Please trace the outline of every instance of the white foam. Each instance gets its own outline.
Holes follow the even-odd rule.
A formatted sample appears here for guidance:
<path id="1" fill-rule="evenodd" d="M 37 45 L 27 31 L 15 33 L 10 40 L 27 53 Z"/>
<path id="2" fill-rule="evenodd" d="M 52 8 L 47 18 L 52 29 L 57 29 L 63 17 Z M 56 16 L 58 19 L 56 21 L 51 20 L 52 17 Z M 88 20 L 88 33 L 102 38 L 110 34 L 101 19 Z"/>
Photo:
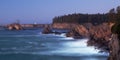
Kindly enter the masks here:
<path id="1" fill-rule="evenodd" d="M 98 50 L 93 47 L 88 47 L 86 42 L 87 42 L 86 38 L 85 40 L 80 40 L 69 42 L 63 43 L 64 48 L 63 46 L 63 48 L 59 48 L 58 50 L 54 50 L 49 53 L 56 54 L 60 54 L 73 55 L 105 55 L 101 53 L 97 53 L 100 51 Z"/>
<path id="2" fill-rule="evenodd" d="M 50 48 L 54 48 L 55 47 L 55 49 L 48 50 L 44 51 L 33 51 L 27 52 L 26 48 L 27 49 L 32 48 L 32 46 L 27 46 L 20 48 L 15 47 L 9 49 L 11 50 L 16 50 L 13 52 L 0 52 L 0 54 L 10 54 L 14 53 L 15 54 L 19 53 L 28 54 L 36 54 L 51 55 L 58 55 L 73 56 L 88 56 L 97 55 L 104 56 L 108 56 L 108 54 L 97 53 L 100 51 L 96 49 L 92 46 L 93 47 L 88 47 L 86 42 L 87 42 L 88 39 L 78 39 L 76 40 L 66 41 L 61 43 L 62 47 L 60 46 L 61 47 L 51 46 L 50 47 Z M 27 42 L 30 44 L 35 44 L 37 43 L 31 42 Z M 9 50 L 8 48 L 6 49 L 7 48 L 2 48 L 2 50 Z M 42 49 L 39 47 L 35 48 L 32 49 Z M 68 38 L 68 40 L 72 39 L 74 38 Z M 41 44 L 44 46 L 46 46 L 46 44 Z M 67 39 L 66 37 L 65 39 Z"/>
<path id="3" fill-rule="evenodd" d="M 63 39 L 67 40 L 73 40 L 75 38 L 71 37 L 67 37 Z"/>

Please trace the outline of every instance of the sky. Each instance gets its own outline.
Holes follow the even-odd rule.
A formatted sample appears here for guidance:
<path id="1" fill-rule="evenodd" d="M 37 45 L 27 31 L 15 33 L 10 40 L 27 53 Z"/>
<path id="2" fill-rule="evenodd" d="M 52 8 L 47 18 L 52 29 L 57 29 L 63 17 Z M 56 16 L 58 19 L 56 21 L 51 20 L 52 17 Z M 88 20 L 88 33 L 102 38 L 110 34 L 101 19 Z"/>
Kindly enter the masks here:
<path id="1" fill-rule="evenodd" d="M 86 13 L 90 14 L 101 13 L 105 13 L 109 11 L 110 9 L 115 8 L 118 6 L 120 6 L 120 0 L 0 0 L 0 24 L 8 24 L 16 22 L 18 20 L 23 24 L 27 24 L 36 22 L 40 24 L 52 23 L 52 19 L 56 16 L 66 15 L 68 14 L 79 13 L 83 13 L 87 14 Z"/>

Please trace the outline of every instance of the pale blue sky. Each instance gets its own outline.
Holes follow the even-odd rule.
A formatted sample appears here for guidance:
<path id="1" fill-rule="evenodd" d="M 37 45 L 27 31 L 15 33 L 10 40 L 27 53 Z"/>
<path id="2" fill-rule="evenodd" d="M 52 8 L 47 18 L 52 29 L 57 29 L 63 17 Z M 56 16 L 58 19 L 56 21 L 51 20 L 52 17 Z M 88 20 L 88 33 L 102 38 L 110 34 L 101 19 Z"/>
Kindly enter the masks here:
<path id="1" fill-rule="evenodd" d="M 16 20 L 20 20 L 21 23 L 32 23 L 36 22 L 41 23 L 50 23 L 52 22 L 52 18 L 55 16 L 63 15 L 65 14 L 80 13 L 91 13 L 89 14 L 98 13 L 104 13 L 108 12 L 111 8 L 115 8 L 120 5 L 120 0 L 0 0 L 0 24 L 8 23 L 12 23 L 16 21 Z"/>

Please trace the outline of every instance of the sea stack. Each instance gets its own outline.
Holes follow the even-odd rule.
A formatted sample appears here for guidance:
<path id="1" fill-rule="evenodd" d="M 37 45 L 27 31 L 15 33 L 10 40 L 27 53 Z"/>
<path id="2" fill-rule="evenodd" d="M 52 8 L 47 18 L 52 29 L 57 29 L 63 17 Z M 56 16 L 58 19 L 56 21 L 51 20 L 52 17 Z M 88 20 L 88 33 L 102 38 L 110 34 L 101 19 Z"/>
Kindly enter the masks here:
<path id="1" fill-rule="evenodd" d="M 53 33 L 52 32 L 52 30 L 50 26 L 45 26 L 45 28 L 44 28 L 42 33 L 45 34 Z"/>
<path id="2" fill-rule="evenodd" d="M 12 24 L 7 25 L 7 28 L 10 30 L 22 30 L 22 26 L 20 24 L 14 23 Z"/>

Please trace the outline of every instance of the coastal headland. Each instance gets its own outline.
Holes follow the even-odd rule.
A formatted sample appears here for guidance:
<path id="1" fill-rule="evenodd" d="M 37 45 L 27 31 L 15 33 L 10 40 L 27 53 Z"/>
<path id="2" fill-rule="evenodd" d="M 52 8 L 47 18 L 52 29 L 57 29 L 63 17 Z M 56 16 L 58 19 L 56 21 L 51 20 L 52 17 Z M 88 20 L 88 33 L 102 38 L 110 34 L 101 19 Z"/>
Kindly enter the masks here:
<path id="1" fill-rule="evenodd" d="M 53 20 L 52 24 L 21 24 L 15 23 L 6 25 L 5 27 L 10 30 L 20 30 L 36 28 L 44 28 L 43 31 L 44 34 L 55 33 L 60 34 L 60 33 L 56 31 L 54 32 L 51 30 L 56 29 L 67 29 L 69 30 L 66 34 L 67 37 L 72 37 L 76 39 L 85 38 L 89 38 L 88 43 L 87 41 L 89 47 L 90 46 L 96 46 L 94 47 L 101 50 L 101 52 L 108 52 L 110 54 L 108 60 L 120 60 L 120 38 L 119 40 L 120 34 L 119 28 L 120 24 L 120 6 L 118 6 L 116 10 L 117 11 L 116 13 L 114 9 L 112 9 L 108 12 L 110 13 L 101 14 L 97 13 L 99 14 L 71 14 L 62 16 L 54 17 Z M 118 24 L 117 25 L 117 26 L 114 25 Z"/>

